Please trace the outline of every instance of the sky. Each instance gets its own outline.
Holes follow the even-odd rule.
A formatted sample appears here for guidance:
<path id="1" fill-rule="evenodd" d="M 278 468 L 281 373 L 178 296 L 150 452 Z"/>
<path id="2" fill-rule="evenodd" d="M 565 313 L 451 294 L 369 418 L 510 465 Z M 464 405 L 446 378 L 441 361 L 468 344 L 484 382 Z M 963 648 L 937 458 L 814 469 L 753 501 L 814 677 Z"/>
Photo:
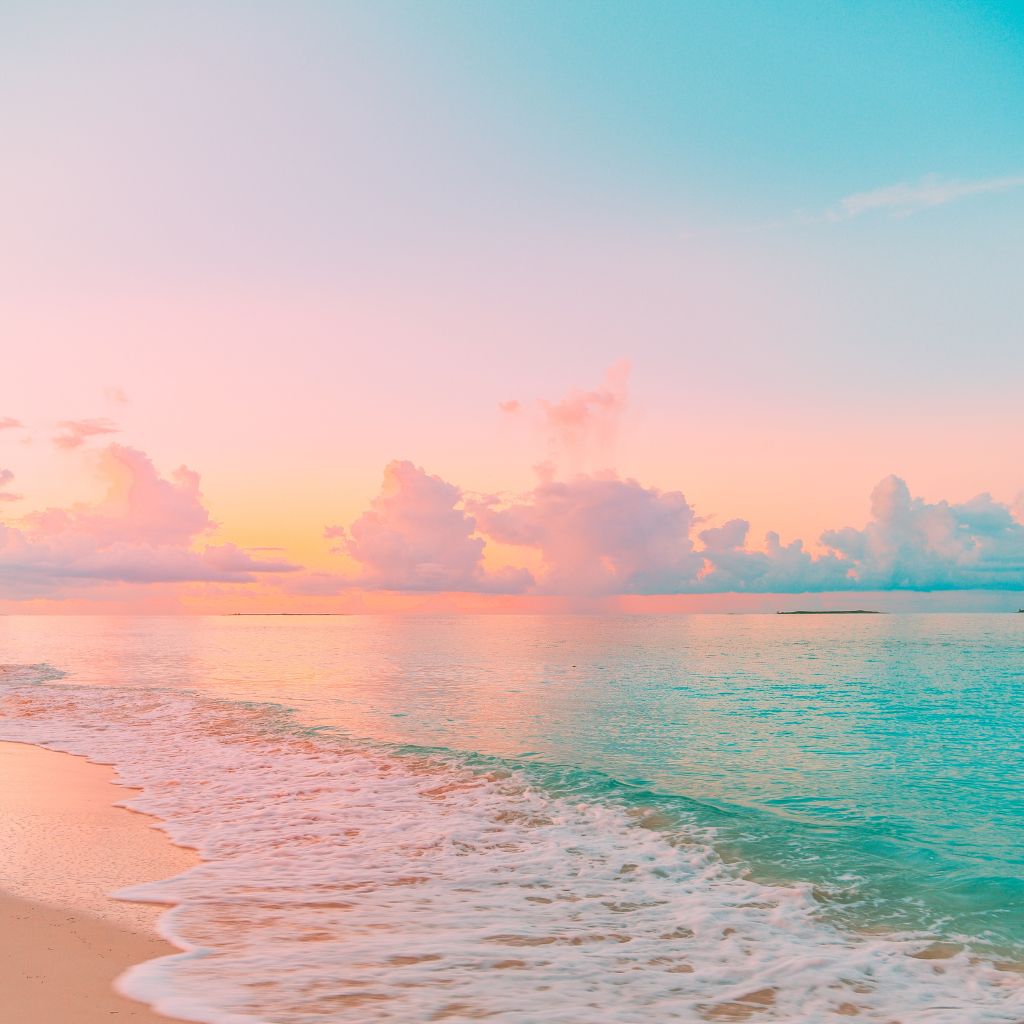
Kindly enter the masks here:
<path id="1" fill-rule="evenodd" d="M 1024 8 L 1015 2 L 681 2 L 71 3 L 10 1 L 0 8 L 0 358 L 0 611 L 525 610 L 601 607 L 723 610 L 869 602 L 894 607 L 1016 608 L 1024 585 L 1024 337 L 1024 131 Z"/>

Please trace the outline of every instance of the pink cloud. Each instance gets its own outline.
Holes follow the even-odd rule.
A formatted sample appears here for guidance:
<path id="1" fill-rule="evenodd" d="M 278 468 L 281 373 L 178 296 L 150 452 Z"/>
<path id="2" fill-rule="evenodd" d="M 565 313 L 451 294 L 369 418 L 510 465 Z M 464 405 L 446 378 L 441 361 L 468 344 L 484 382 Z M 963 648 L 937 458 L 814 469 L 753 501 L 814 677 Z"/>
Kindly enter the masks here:
<path id="1" fill-rule="evenodd" d="M 627 404 L 630 363 L 624 359 L 608 368 L 603 384 L 592 390 L 573 389 L 564 397 L 556 401 L 542 399 L 536 402 L 534 408 L 541 427 L 545 434 L 552 455 L 565 456 L 573 463 L 580 464 L 589 459 L 605 460 L 609 457 L 617 435 L 621 418 Z M 525 411 L 525 405 L 516 398 L 499 403 L 499 407 L 505 414 L 518 415 Z"/>
<path id="2" fill-rule="evenodd" d="M 863 530 L 848 528 L 826 532 L 821 539 L 830 550 L 817 556 L 806 550 L 801 539 L 783 543 L 777 532 L 768 532 L 761 548 L 748 548 L 749 523 L 737 518 L 699 532 L 700 549 L 691 536 L 698 518 L 680 491 L 664 492 L 612 474 L 582 475 L 560 482 L 548 466 L 536 488 L 523 498 L 505 504 L 492 497 L 467 503 L 479 533 L 494 541 L 535 550 L 544 570 L 532 589 L 539 593 L 585 596 L 624 594 L 801 593 L 867 590 L 1024 589 L 1024 527 L 1008 508 L 984 494 L 959 505 L 913 498 L 903 480 L 890 476 L 875 488 L 871 500 L 872 519 Z M 433 586 L 431 578 L 421 579 L 423 589 Z M 475 537 L 471 558 L 480 557 Z M 428 542 L 420 557 L 430 558 Z M 470 538 L 471 527 L 464 527 L 463 538 Z"/>
<path id="3" fill-rule="evenodd" d="M 578 477 L 564 483 L 545 477 L 524 500 L 500 508 L 485 502 L 474 508 L 484 534 L 502 543 L 532 547 L 540 552 L 545 570 L 539 588 L 546 592 L 573 594 L 650 593 L 674 592 L 697 579 L 703 561 L 694 551 L 690 535 L 695 513 L 679 491 L 664 492 L 610 475 Z"/>
<path id="4" fill-rule="evenodd" d="M 21 495 L 9 491 L 3 490 L 14 480 L 14 473 L 8 469 L 0 469 L 0 502 L 11 502 L 21 500 Z"/>
<path id="5" fill-rule="evenodd" d="M 329 525 L 324 528 L 323 535 L 325 539 L 338 539 L 343 541 L 347 539 L 347 532 L 344 526 L 338 525 Z M 337 548 L 331 548 L 336 551 L 344 550 L 344 546 Z"/>
<path id="6" fill-rule="evenodd" d="M 557 402 L 541 401 L 540 403 L 552 432 L 568 447 L 582 445 L 589 435 L 596 434 L 599 440 L 607 440 L 614 432 L 627 400 L 627 387 L 631 364 L 624 360 L 610 367 L 606 373 L 604 384 L 599 388 L 588 391 L 575 390 Z"/>
<path id="7" fill-rule="evenodd" d="M 95 581 L 142 583 L 193 581 L 250 582 L 260 573 L 286 572 L 298 567 L 282 562 L 259 559 L 232 545 L 210 546 L 197 550 L 192 545 L 215 526 L 201 498 L 198 475 L 183 466 L 164 479 L 143 452 L 120 445 L 111 445 L 101 452 L 96 466 L 108 489 L 103 499 L 96 504 L 47 509 L 24 516 L 17 527 L 0 524 L 0 597 L 58 596 L 64 587 Z"/>
<path id="8" fill-rule="evenodd" d="M 93 419 L 69 420 L 58 422 L 59 432 L 51 439 L 58 448 L 69 450 L 79 447 L 89 438 L 113 433 L 119 431 L 117 425 L 107 418 L 91 418 Z"/>
<path id="9" fill-rule="evenodd" d="M 528 572 L 488 574 L 482 566 L 484 540 L 476 535 L 476 520 L 463 509 L 460 489 L 406 461 L 393 461 L 386 467 L 381 491 L 368 510 L 347 529 L 328 527 L 324 534 L 341 541 L 340 549 L 360 564 L 362 572 L 351 584 L 389 590 L 444 590 L 461 591 L 520 590 L 530 582 Z"/>
<path id="10" fill-rule="evenodd" d="M 20 428 L 24 426 L 20 420 L 7 416 L 9 417 L 0 417 L 0 430 Z"/>
<path id="11" fill-rule="evenodd" d="M 459 488 L 404 461 L 389 464 L 381 493 L 349 530 L 333 525 L 324 532 L 363 567 L 358 579 L 325 575 L 310 583 L 313 592 L 334 594 L 351 585 L 392 590 L 533 592 L 583 597 L 638 594 L 787 593 L 833 593 L 852 590 L 1024 588 L 1024 527 L 1007 508 L 985 494 L 957 506 L 912 498 L 904 481 L 890 476 L 872 494 L 872 520 L 865 529 L 829 530 L 821 539 L 831 550 L 815 556 L 798 539 L 784 544 L 776 532 L 768 532 L 761 548 L 748 548 L 749 523 L 741 518 L 705 528 L 693 539 L 698 517 L 681 492 L 652 489 L 609 472 L 558 480 L 553 465 L 543 464 L 537 486 L 524 497 L 505 503 L 495 496 L 466 500 Z M 544 568 L 537 580 L 523 569 L 489 574 L 483 571 L 485 540 L 533 550 Z"/>
<path id="12" fill-rule="evenodd" d="M 104 499 L 98 505 L 75 505 L 65 509 L 52 509 L 28 515 L 24 520 L 37 534 L 53 537 L 65 534 L 92 537 L 99 546 L 118 542 L 169 545 L 187 544 L 198 535 L 215 527 L 202 501 L 198 474 L 184 466 L 173 471 L 168 479 L 161 477 L 145 453 L 130 447 L 112 444 L 98 454 L 97 468 L 108 489 Z"/>

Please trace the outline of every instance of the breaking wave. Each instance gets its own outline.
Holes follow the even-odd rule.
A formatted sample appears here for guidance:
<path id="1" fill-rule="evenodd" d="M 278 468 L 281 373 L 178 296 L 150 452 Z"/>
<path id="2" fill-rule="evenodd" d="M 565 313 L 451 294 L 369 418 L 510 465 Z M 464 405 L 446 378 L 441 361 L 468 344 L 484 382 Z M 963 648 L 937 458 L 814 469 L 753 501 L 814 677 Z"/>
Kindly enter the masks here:
<path id="1" fill-rule="evenodd" d="M 47 666 L 4 666 L 0 668 L 0 739 L 28 741 L 116 765 L 121 783 L 142 788 L 127 804 L 160 818 L 172 841 L 198 849 L 204 862 L 178 876 L 126 890 L 123 898 L 171 904 L 159 927 L 183 952 L 133 967 L 118 982 L 123 992 L 173 1016 L 207 1024 L 465 1020 L 492 1018 L 505 1024 L 741 1020 L 815 1024 L 829 1019 L 912 1024 L 1018 1024 L 1024 1016 L 1024 974 L 923 933 L 877 934 L 842 929 L 825 919 L 811 885 L 760 885 L 716 854 L 709 831 L 645 808 L 547 790 L 522 769 L 472 766 L 456 758 L 351 741 L 335 732 L 303 727 L 279 706 L 225 701 L 177 691 L 53 685 L 60 674 Z"/>

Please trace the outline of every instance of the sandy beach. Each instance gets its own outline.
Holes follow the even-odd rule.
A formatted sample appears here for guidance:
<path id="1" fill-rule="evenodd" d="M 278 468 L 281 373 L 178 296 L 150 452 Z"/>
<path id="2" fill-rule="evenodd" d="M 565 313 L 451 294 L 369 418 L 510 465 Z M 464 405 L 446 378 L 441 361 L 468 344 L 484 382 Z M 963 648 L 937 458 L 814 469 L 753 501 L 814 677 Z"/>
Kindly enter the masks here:
<path id="1" fill-rule="evenodd" d="M 132 792 L 113 784 L 114 770 L 77 757 L 18 743 L 0 743 L 0 1019 L 25 1024 L 97 1024 L 102 1021 L 167 1022 L 141 1003 L 121 997 L 112 987 L 116 977 L 132 964 L 175 952 L 175 948 L 157 935 L 155 924 L 162 907 L 115 900 L 108 894 L 128 885 L 175 874 L 196 863 L 195 853 L 175 846 L 143 815 L 114 805 Z"/>

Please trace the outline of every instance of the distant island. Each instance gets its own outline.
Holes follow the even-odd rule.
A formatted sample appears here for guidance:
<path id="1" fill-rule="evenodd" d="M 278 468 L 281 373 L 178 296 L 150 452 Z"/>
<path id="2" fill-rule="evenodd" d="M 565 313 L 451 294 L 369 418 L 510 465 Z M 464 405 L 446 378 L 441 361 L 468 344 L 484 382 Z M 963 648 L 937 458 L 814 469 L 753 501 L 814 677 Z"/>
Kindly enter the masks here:
<path id="1" fill-rule="evenodd" d="M 884 614 L 876 610 L 855 609 L 849 610 L 838 609 L 840 610 L 805 610 L 783 611 L 777 611 L 777 615 L 850 615 L 873 614 Z"/>

